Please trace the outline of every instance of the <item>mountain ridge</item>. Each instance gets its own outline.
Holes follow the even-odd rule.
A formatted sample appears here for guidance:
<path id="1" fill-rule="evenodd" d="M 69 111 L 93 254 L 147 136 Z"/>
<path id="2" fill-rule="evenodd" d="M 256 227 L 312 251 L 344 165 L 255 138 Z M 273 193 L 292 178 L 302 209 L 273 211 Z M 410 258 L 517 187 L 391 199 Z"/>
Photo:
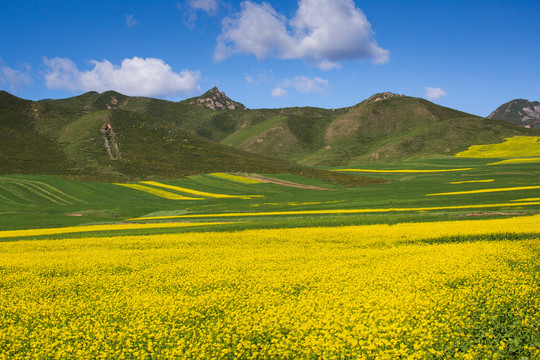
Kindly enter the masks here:
<path id="1" fill-rule="evenodd" d="M 49 174 L 69 176 L 80 179 L 104 181 L 131 181 L 181 178 L 189 175 L 218 172 L 263 173 L 282 173 L 299 174 L 320 180 L 355 186 L 381 182 L 383 180 L 371 178 L 360 178 L 302 166 L 282 159 L 276 159 L 263 155 L 250 153 L 223 145 L 189 132 L 166 120 L 122 108 L 106 108 L 107 101 L 99 106 L 106 109 L 92 111 L 84 107 L 63 107 L 49 101 L 31 101 L 18 98 L 6 92 L 0 92 L 0 174 Z M 82 97 L 97 100 L 96 93 L 87 93 Z M 117 97 L 115 93 L 106 93 L 107 97 Z"/>
<path id="2" fill-rule="evenodd" d="M 140 115 L 134 117 L 139 123 L 145 119 L 159 128 L 168 124 L 185 132 L 190 136 L 197 136 L 207 140 L 207 144 L 227 146 L 216 152 L 228 153 L 234 149 L 261 156 L 268 156 L 308 166 L 346 166 L 375 161 L 394 161 L 413 157 L 437 155 L 450 155 L 464 150 L 473 145 L 501 142 L 504 138 L 519 135 L 529 135 L 538 136 L 540 132 L 514 125 L 504 121 L 488 119 L 438 105 L 424 99 L 386 92 L 376 94 L 350 107 L 334 109 L 327 109 L 312 107 L 295 107 L 276 109 L 250 109 L 228 97 L 215 86 L 200 96 L 176 102 L 145 97 L 130 97 L 114 91 L 89 92 L 69 98 L 52 100 L 48 99 L 32 102 L 31 115 L 40 118 L 33 123 L 38 133 L 56 141 L 58 133 L 67 126 L 76 126 L 82 124 L 81 119 L 89 122 L 98 121 L 100 112 L 119 115 L 123 111 Z M 62 142 L 63 149 L 77 148 Z M 101 123 L 93 132 L 100 131 L 105 124 Z"/>

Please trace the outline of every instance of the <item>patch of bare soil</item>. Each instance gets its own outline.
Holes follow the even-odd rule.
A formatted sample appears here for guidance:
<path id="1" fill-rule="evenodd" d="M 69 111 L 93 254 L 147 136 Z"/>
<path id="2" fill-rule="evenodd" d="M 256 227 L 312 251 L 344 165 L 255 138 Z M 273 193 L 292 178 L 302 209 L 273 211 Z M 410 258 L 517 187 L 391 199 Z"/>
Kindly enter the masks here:
<path id="1" fill-rule="evenodd" d="M 317 190 L 328 190 L 330 189 L 320 187 L 302 184 L 297 183 L 289 181 L 272 178 L 266 177 L 256 174 L 251 174 L 246 177 L 256 180 L 267 183 L 272 183 L 284 186 L 294 187 L 306 189 Z"/>
<path id="2" fill-rule="evenodd" d="M 497 212 L 495 213 L 472 213 L 465 215 L 468 216 L 483 216 L 500 215 L 506 215 L 510 216 L 523 215 L 519 213 L 507 213 Z"/>

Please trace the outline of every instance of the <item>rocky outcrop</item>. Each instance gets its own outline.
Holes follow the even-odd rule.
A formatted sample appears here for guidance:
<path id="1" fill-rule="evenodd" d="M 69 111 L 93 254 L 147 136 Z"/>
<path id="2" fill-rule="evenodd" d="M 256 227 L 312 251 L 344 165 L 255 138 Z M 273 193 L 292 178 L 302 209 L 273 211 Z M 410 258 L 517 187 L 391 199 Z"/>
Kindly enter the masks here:
<path id="1" fill-rule="evenodd" d="M 515 99 L 502 105 L 494 111 L 488 116 L 489 119 L 493 119 L 506 121 L 529 128 L 540 129 L 540 102 L 537 101 L 533 102 L 523 99 Z"/>
<path id="2" fill-rule="evenodd" d="M 116 135 L 111 125 L 108 123 L 102 126 L 100 131 L 102 134 L 104 140 L 104 144 L 110 159 L 113 160 L 117 160 L 121 159 L 121 155 L 118 144 L 116 139 Z"/>
<path id="3" fill-rule="evenodd" d="M 389 92 L 383 92 L 385 93 L 380 93 L 373 95 L 369 98 L 368 97 L 367 101 L 371 101 L 375 102 L 392 98 L 397 97 L 401 97 L 405 95 L 400 94 L 396 94 Z"/>
<path id="4" fill-rule="evenodd" d="M 247 108 L 242 104 L 234 101 L 227 97 L 225 93 L 220 91 L 216 86 L 211 89 L 204 94 L 197 98 L 191 100 L 190 103 L 192 105 L 197 105 L 204 106 L 212 110 L 243 110 Z"/>

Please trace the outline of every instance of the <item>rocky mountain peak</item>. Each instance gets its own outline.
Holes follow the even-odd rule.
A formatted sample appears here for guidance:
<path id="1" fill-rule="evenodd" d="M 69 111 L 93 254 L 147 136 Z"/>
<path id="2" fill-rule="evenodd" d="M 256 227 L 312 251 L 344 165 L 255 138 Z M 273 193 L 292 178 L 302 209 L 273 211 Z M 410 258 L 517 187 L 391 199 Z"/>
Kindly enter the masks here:
<path id="1" fill-rule="evenodd" d="M 511 122 L 515 124 L 530 128 L 540 129 L 540 102 L 536 101 L 532 102 L 524 99 L 514 99 L 509 102 L 504 104 L 499 107 L 488 116 L 489 119 L 503 120 Z"/>
<path id="2" fill-rule="evenodd" d="M 371 101 L 375 102 L 383 100 L 385 100 L 396 97 L 400 97 L 405 96 L 401 94 L 397 94 L 390 92 L 385 92 L 383 93 L 379 93 L 372 95 L 369 99 L 368 97 L 367 101 Z"/>
<path id="3" fill-rule="evenodd" d="M 192 100 L 189 104 L 195 105 L 204 106 L 212 110 L 243 110 L 247 108 L 244 105 L 238 102 L 232 100 L 223 92 L 218 89 L 217 86 L 215 86 L 199 97 Z"/>

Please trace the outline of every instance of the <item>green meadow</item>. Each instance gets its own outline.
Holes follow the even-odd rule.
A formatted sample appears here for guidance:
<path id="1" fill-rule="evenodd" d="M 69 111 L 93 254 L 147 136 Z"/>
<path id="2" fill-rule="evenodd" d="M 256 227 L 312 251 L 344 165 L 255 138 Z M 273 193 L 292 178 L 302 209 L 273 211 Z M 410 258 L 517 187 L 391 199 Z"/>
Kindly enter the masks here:
<path id="1" fill-rule="evenodd" d="M 328 169 L 360 176 L 377 177 L 387 182 L 368 186 L 348 187 L 295 175 L 279 174 L 262 174 L 268 182 L 238 180 L 254 174 L 232 174 L 228 177 L 206 174 L 189 176 L 182 180 L 166 181 L 156 180 L 155 184 L 149 183 L 135 183 L 151 190 L 147 192 L 112 183 L 76 181 L 57 176 L 19 175 L 0 176 L 0 231 L 86 225 L 128 223 L 176 222 L 216 222 L 216 225 L 198 228 L 129 230 L 130 233 L 160 233 L 174 231 L 236 230 L 250 228 L 275 228 L 317 226 L 340 226 L 344 225 L 449 220 L 468 218 L 490 218 L 540 213 L 540 162 L 525 162 L 492 164 L 502 160 L 491 158 L 435 157 L 400 162 Z M 177 200 L 164 197 L 155 193 L 184 195 L 195 200 Z M 112 231 L 103 231 L 103 235 L 110 235 Z"/>

